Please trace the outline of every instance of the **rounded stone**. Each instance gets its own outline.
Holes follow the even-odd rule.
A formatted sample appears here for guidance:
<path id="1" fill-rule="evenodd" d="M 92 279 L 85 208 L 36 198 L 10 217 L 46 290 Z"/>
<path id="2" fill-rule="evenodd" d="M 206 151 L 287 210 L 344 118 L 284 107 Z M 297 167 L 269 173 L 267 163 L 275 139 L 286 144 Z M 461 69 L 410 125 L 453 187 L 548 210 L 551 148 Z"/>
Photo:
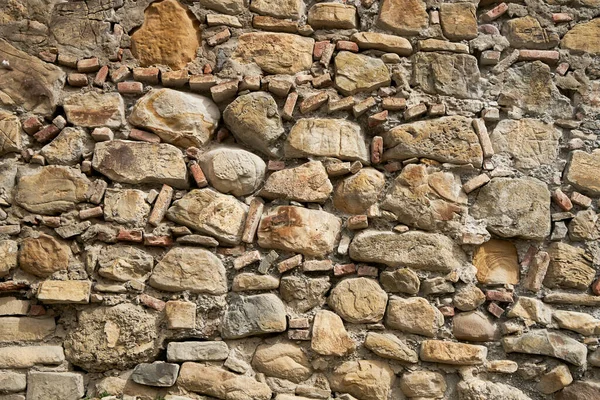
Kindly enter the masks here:
<path id="1" fill-rule="evenodd" d="M 341 211 L 351 214 L 360 214 L 365 212 L 370 206 L 376 202 L 385 185 L 385 176 L 380 172 L 371 168 L 366 168 L 361 170 L 357 173 L 343 180 L 337 187 L 334 193 L 333 200 L 334 206 Z"/>
<path id="2" fill-rule="evenodd" d="M 62 243 L 50 236 L 42 234 L 37 238 L 28 238 L 22 241 L 19 257 L 19 265 L 22 270 L 26 272 L 41 278 L 46 278 L 58 271 L 64 270 L 68 269 L 70 251 L 67 245 Z"/>
<path id="3" fill-rule="evenodd" d="M 242 196 L 247 195 L 255 191 L 260 186 L 263 181 L 266 169 L 266 164 L 261 158 L 254 154 L 241 149 L 227 148 L 219 148 L 206 153 L 201 164 L 203 171 L 206 175 L 211 185 L 222 193 L 230 193 L 236 196 Z"/>
<path id="4" fill-rule="evenodd" d="M 300 347 L 291 343 L 278 343 L 270 345 L 262 345 L 257 348 L 252 361 L 252 364 L 257 371 L 266 375 L 288 380 L 297 383 L 301 382 L 309 378 L 312 374 L 312 369 L 308 358 Z"/>
<path id="5" fill-rule="evenodd" d="M 364 278 L 358 278 L 346 279 L 337 284 L 330 294 L 329 300 L 329 304 L 334 310 L 338 314 L 345 320 L 352 323 L 374 323 L 380 321 L 384 315 L 388 297 L 375 280 Z"/>

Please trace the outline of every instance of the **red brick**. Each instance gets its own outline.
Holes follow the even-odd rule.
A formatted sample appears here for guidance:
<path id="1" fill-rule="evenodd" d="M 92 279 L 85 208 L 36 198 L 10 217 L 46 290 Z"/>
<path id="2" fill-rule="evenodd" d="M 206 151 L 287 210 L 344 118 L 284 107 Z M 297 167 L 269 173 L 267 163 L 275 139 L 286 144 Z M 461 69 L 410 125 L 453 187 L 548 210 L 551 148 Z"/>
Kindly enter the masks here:
<path id="1" fill-rule="evenodd" d="M 129 94 L 138 95 L 143 93 L 143 84 L 140 82 L 134 82 L 128 81 L 126 82 L 119 82 L 117 85 L 118 92 L 122 94 Z"/>
<path id="2" fill-rule="evenodd" d="M 190 165 L 190 171 L 195 181 L 197 186 L 200 188 L 206 187 L 208 184 L 207 180 L 200 166 L 200 165 L 193 161 Z"/>
<path id="3" fill-rule="evenodd" d="M 54 63 L 57 61 L 58 55 L 55 53 L 54 53 L 47 51 L 42 51 L 38 53 L 39 58 L 46 62 L 50 63 Z"/>
<path id="4" fill-rule="evenodd" d="M 291 92 L 287 97 L 282 111 L 282 115 L 283 119 L 288 120 L 292 120 L 293 118 L 293 114 L 298 98 L 298 93 L 296 92 Z"/>
<path id="5" fill-rule="evenodd" d="M 171 236 L 163 235 L 144 235 L 144 245 L 149 246 L 164 247 L 168 247 L 173 245 L 173 240 Z"/>
<path id="6" fill-rule="evenodd" d="M 380 125 L 386 122 L 388 117 L 388 112 L 389 111 L 385 110 L 378 113 L 369 116 L 368 119 L 368 126 L 372 128 Z"/>
<path id="7" fill-rule="evenodd" d="M 578 192 L 575 191 L 571 193 L 571 198 L 572 202 L 578 205 L 586 208 L 590 207 L 592 203 L 592 199 Z"/>
<path id="8" fill-rule="evenodd" d="M 562 63 L 561 63 L 557 66 L 556 71 L 559 75 L 564 76 L 567 72 L 570 66 L 568 63 L 564 62 Z"/>
<path id="9" fill-rule="evenodd" d="M 349 41 L 345 41 L 341 40 L 343 41 L 338 41 L 336 44 L 336 49 L 339 51 L 345 51 L 358 52 L 359 50 L 357 43 Z"/>
<path id="10" fill-rule="evenodd" d="M 103 85 L 106 81 L 108 75 L 109 69 L 108 65 L 103 65 L 97 73 L 93 81 L 94 86 L 102 87 Z"/>
<path id="11" fill-rule="evenodd" d="M 383 99 L 382 104 L 382 108 L 385 110 L 395 111 L 404 110 L 406 107 L 406 100 L 405 98 L 393 97 L 387 97 Z"/>
<path id="12" fill-rule="evenodd" d="M 141 243 L 143 240 L 143 231 L 141 230 L 136 230 L 120 229 L 117 236 L 117 240 L 120 241 L 134 242 Z"/>
<path id="13" fill-rule="evenodd" d="M 32 135 L 39 131 L 42 127 L 43 126 L 41 120 L 37 117 L 33 117 L 33 116 L 26 119 L 22 122 L 22 127 L 23 129 L 27 134 Z"/>
<path id="14" fill-rule="evenodd" d="M 208 63 L 206 63 L 203 67 L 203 74 L 207 75 L 208 74 L 212 74 L 213 70 L 212 66 Z"/>
<path id="15" fill-rule="evenodd" d="M 279 272 L 282 273 L 286 272 L 295 268 L 301 264 L 302 262 L 302 256 L 303 255 L 299 254 L 292 257 L 282 261 L 278 263 L 277 267 Z"/>
<path id="16" fill-rule="evenodd" d="M 557 188 L 552 194 L 552 198 L 555 204 L 557 204 L 562 210 L 566 211 L 570 211 L 573 207 L 571 200 L 568 197 L 560 188 Z"/>
<path id="17" fill-rule="evenodd" d="M 211 96 L 216 103 L 221 102 L 232 99 L 236 96 L 239 82 L 236 80 L 232 80 L 210 87 Z"/>
<path id="18" fill-rule="evenodd" d="M 445 317 L 452 317 L 455 315 L 455 311 L 454 307 L 450 306 L 442 306 L 438 308 L 440 309 L 439 310 L 444 316 Z"/>
<path id="19" fill-rule="evenodd" d="M 54 139 L 60 133 L 60 129 L 59 129 L 54 125 L 48 125 L 33 135 L 36 140 L 40 143 L 47 143 Z"/>
<path id="20" fill-rule="evenodd" d="M 150 143 L 160 143 L 161 141 L 160 137 L 158 135 L 142 130 L 134 128 L 132 128 L 129 134 L 129 139 L 132 140 L 142 141 Z"/>
<path id="21" fill-rule="evenodd" d="M 376 267 L 364 265 L 360 265 L 357 269 L 357 274 L 358 276 L 362 276 L 377 277 L 378 275 L 378 270 Z"/>
<path id="22" fill-rule="evenodd" d="M 595 296 L 596 295 L 600 295 L 600 278 L 599 278 L 592 284 L 591 289 Z"/>
<path id="23" fill-rule="evenodd" d="M 17 291 L 24 290 L 29 288 L 29 284 L 24 282 L 7 281 L 5 282 L 0 282 L 0 292 L 12 292 Z"/>
<path id="24" fill-rule="evenodd" d="M 112 70 L 110 73 L 111 81 L 114 83 L 118 83 L 130 78 L 131 74 L 131 72 L 127 66 L 123 65 L 116 69 L 117 70 Z"/>
<path id="25" fill-rule="evenodd" d="M 173 197 L 174 192 L 173 188 L 165 184 L 163 184 L 162 188 L 154 204 L 152 211 L 148 220 L 148 223 L 154 226 L 158 226 L 164 217 Z"/>
<path id="26" fill-rule="evenodd" d="M 100 66 L 98 58 L 94 57 L 95 58 L 85 59 L 79 60 L 77 63 L 77 68 L 78 72 L 88 73 L 91 72 L 95 72 L 99 70 Z"/>
<path id="27" fill-rule="evenodd" d="M 486 299 L 489 301 L 494 301 L 507 303 L 511 303 L 514 301 L 513 298 L 513 293 L 511 292 L 495 290 L 487 290 L 486 293 Z"/>
<path id="28" fill-rule="evenodd" d="M 573 20 L 573 18 L 567 13 L 553 13 L 552 16 L 553 21 L 555 24 L 560 23 L 569 22 Z"/>
<path id="29" fill-rule="evenodd" d="M 488 307 L 488 311 L 493 315 L 498 318 L 500 318 L 504 312 L 505 310 L 499 306 L 495 303 L 490 303 Z"/>
<path id="30" fill-rule="evenodd" d="M 77 87 L 82 87 L 87 85 L 88 83 L 88 79 L 86 75 L 85 74 L 77 73 L 70 73 L 67 78 L 67 81 L 70 86 Z"/>
<path id="31" fill-rule="evenodd" d="M 330 43 L 329 41 L 319 41 L 315 43 L 313 50 L 313 57 L 315 60 L 319 60 L 322 56 L 325 49 Z"/>
<path id="32" fill-rule="evenodd" d="M 323 66 L 328 67 L 332 57 L 335 49 L 335 45 L 328 42 L 324 49 L 320 59 L 320 62 Z"/>
<path id="33" fill-rule="evenodd" d="M 267 167 L 268 171 L 279 171 L 285 169 L 285 162 L 280 160 L 270 160 L 268 161 L 268 165 Z"/>
<path id="34" fill-rule="evenodd" d="M 519 51 L 519 56 L 518 61 L 533 61 L 538 60 L 550 64 L 554 64 L 559 60 L 560 56 L 559 52 L 554 50 L 531 50 L 523 49 Z"/>
<path id="35" fill-rule="evenodd" d="M 40 305 L 31 305 L 27 315 L 33 317 L 41 316 L 46 315 L 46 310 L 44 306 Z"/>
<path id="36" fill-rule="evenodd" d="M 188 83 L 189 79 L 188 71 L 184 69 L 183 70 L 162 72 L 161 77 L 162 85 L 166 87 L 170 87 L 179 88 L 185 86 L 186 83 Z"/>
<path id="37" fill-rule="evenodd" d="M 252 243 L 254 239 L 262 214 L 264 207 L 264 201 L 258 197 L 254 197 L 251 202 L 248 213 L 246 218 L 245 225 L 242 236 L 242 241 L 245 243 Z"/>
<path id="38" fill-rule="evenodd" d="M 165 302 L 161 300 L 146 294 L 142 294 L 137 297 L 141 304 L 142 304 L 157 311 L 163 311 L 166 305 L 166 303 Z"/>
<path id="39" fill-rule="evenodd" d="M 148 84 L 155 85 L 159 83 L 160 79 L 160 71 L 157 67 L 152 67 L 144 68 L 138 67 L 133 69 L 133 74 L 134 80 Z"/>
<path id="40" fill-rule="evenodd" d="M 321 75 L 312 79 L 312 83 L 315 88 L 325 88 L 329 87 L 333 85 L 333 82 L 329 73 L 325 73 Z"/>
<path id="41" fill-rule="evenodd" d="M 426 104 L 422 103 L 415 105 L 408 108 L 406 110 L 404 113 L 404 119 L 406 120 L 410 120 L 415 119 L 422 116 L 426 114 L 428 109 Z"/>
<path id="42" fill-rule="evenodd" d="M 356 272 L 356 265 L 354 264 L 338 264 L 334 266 L 334 275 L 337 276 L 342 276 L 346 275 L 355 274 Z"/>
<path id="43" fill-rule="evenodd" d="M 508 11 L 508 6 L 507 4 L 503 2 L 489 11 L 484 14 L 483 13 L 482 20 L 486 22 L 490 22 L 500 17 L 505 13 Z"/>
<path id="44" fill-rule="evenodd" d="M 289 323 L 289 328 L 292 329 L 307 329 L 310 327 L 310 323 L 308 318 L 290 318 Z"/>
<path id="45" fill-rule="evenodd" d="M 300 107 L 300 112 L 303 114 L 314 111 L 318 109 L 327 102 L 329 97 L 327 92 L 320 92 L 307 98 L 306 98 L 301 102 Z"/>
<path id="46" fill-rule="evenodd" d="M 353 230 L 364 229 L 368 227 L 368 219 L 367 215 L 356 215 L 352 216 L 348 219 L 347 224 L 348 229 Z"/>
<path id="47" fill-rule="evenodd" d="M 100 217 L 103 215 L 103 211 L 102 206 L 98 206 L 96 207 L 80 210 L 79 214 L 79 218 L 83 220 L 91 218 L 95 218 Z"/>
<path id="48" fill-rule="evenodd" d="M 216 46 L 225 42 L 228 41 L 231 36 L 231 31 L 227 28 L 224 29 L 211 36 L 206 39 L 207 44 L 212 47 Z"/>

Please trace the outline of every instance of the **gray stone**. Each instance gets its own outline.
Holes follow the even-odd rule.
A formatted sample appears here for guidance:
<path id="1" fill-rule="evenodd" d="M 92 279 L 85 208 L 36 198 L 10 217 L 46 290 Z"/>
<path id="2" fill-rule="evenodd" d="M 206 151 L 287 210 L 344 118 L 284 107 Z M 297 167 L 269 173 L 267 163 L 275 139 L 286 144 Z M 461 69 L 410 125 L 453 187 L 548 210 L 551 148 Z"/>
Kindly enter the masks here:
<path id="1" fill-rule="evenodd" d="M 26 389 L 27 382 L 27 378 L 26 374 L 17 372 L 9 371 L 0 371 L 0 393 L 7 393 L 20 392 Z M 2 398 L 0 394 L 0 399 Z"/>
<path id="2" fill-rule="evenodd" d="M 280 294 L 282 299 L 292 308 L 299 313 L 303 313 L 309 311 L 315 307 L 322 306 L 326 300 L 325 296 L 331 285 L 329 281 L 329 277 L 309 278 L 303 275 L 294 276 L 294 275 L 281 277 L 280 288 Z"/>
<path id="3" fill-rule="evenodd" d="M 205 153 L 201 163 L 202 169 L 208 179 L 209 182 L 214 188 L 223 193 L 230 193 L 238 197 L 253 193 L 262 183 L 266 169 L 266 164 L 261 158 L 254 154 L 241 149 L 229 148 L 219 148 Z"/>
<path id="4" fill-rule="evenodd" d="M 520 336 L 504 337 L 502 342 L 504 349 L 507 353 L 511 353 L 515 352 L 520 353 L 544 355 L 558 358 L 577 366 L 586 366 L 587 347 L 583 344 L 561 333 L 544 330 L 533 330 Z"/>
<path id="5" fill-rule="evenodd" d="M 3 277 L 9 274 L 10 270 L 17 267 L 18 263 L 18 244 L 16 241 L 8 240 L 2 240 L 0 243 L 0 277 Z"/>
<path id="6" fill-rule="evenodd" d="M 169 387 L 174 385 L 177 379 L 180 368 L 178 364 L 168 363 L 158 361 L 153 363 L 141 363 L 136 366 L 131 375 L 131 379 L 135 382 L 142 385 L 161 387 Z"/>
<path id="7" fill-rule="evenodd" d="M 436 52 L 418 52 L 414 57 L 413 66 L 412 83 L 419 86 L 425 93 L 449 96 L 468 99 L 478 99 L 481 93 L 480 73 L 477 60 L 474 56 L 463 54 L 435 53 Z"/>
<path id="8" fill-rule="evenodd" d="M 199 361 L 218 361 L 227 359 L 229 352 L 229 348 L 226 342 L 220 341 L 208 341 L 204 342 L 196 341 L 191 342 L 170 342 L 167 347 L 167 361 L 172 362 Z"/>
<path id="9" fill-rule="evenodd" d="M 83 375 L 78 373 L 62 372 L 41 372 L 29 371 L 27 379 L 27 399 L 34 399 L 57 400 L 79 400 L 85 394 Z"/>
<path id="10" fill-rule="evenodd" d="M 229 308 L 223 318 L 221 328 L 221 334 L 224 339 L 234 339 L 269 333 L 284 332 L 287 326 L 285 307 L 279 298 L 274 294 L 261 294 L 250 296 L 238 296 L 232 297 L 229 303 Z"/>
<path id="11" fill-rule="evenodd" d="M 46 145 L 41 150 L 41 154 L 45 157 L 47 164 L 72 165 L 76 165 L 86 156 L 92 154 L 94 147 L 94 142 L 90 135 L 81 128 L 66 127 L 61 132 L 54 140 Z"/>
<path id="12" fill-rule="evenodd" d="M 440 399 L 444 397 L 447 386 L 444 376 L 438 372 L 424 371 L 417 371 L 419 370 L 403 374 L 400 383 L 400 388 L 405 395 L 410 398 L 431 398 Z"/>

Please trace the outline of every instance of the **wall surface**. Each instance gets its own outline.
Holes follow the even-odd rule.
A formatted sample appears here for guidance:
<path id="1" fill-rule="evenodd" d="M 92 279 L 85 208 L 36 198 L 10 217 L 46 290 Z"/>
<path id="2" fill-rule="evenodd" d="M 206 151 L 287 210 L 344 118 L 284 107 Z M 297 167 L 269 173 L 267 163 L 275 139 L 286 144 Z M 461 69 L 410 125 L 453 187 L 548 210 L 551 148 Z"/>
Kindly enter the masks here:
<path id="1" fill-rule="evenodd" d="M 357 0 L 322 2 L 310 0 L 85 0 L 0 0 L 0 400 L 143 399 L 302 400 L 313 399 L 406 400 L 600 400 L 600 281 L 597 276 L 600 253 L 600 140 L 600 0 L 453 1 L 421 0 Z"/>

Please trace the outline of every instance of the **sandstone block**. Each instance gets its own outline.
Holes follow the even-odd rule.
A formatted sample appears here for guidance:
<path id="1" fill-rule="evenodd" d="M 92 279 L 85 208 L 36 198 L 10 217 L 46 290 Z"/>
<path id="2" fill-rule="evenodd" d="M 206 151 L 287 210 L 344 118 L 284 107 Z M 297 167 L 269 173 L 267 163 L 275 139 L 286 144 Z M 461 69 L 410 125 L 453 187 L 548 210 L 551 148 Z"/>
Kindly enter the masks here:
<path id="1" fill-rule="evenodd" d="M 434 337 L 439 329 L 444 323 L 444 317 L 438 309 L 429 304 L 427 300 L 421 297 L 415 297 L 413 298 L 394 298 L 390 299 L 385 322 L 388 327 L 400 330 L 404 332 L 417 334 L 430 337 Z"/>
<path id="2" fill-rule="evenodd" d="M 387 304 L 388 296 L 374 279 L 363 278 L 354 278 L 341 281 L 333 288 L 328 299 L 328 303 L 333 310 L 345 320 L 352 323 L 375 323 L 379 321 L 383 318 Z"/>
<path id="3" fill-rule="evenodd" d="M 357 22 L 357 15 L 355 6 L 330 2 L 325 3 L 317 3 L 310 8 L 308 12 L 308 22 L 314 29 L 349 29 L 356 28 Z"/>
<path id="4" fill-rule="evenodd" d="M 20 346 L 18 347 L 4 347 L 0 348 L 0 368 L 15 368 L 19 369 L 32 367 L 35 365 L 57 365 L 62 363 L 65 359 L 63 348 L 60 346 Z"/>
<path id="5" fill-rule="evenodd" d="M 587 347 L 583 344 L 559 332 L 550 332 L 546 330 L 533 330 L 520 336 L 508 337 L 503 338 L 503 345 L 504 349 L 507 353 L 516 352 L 520 353 L 544 355 L 561 359 L 577 366 L 582 366 L 586 364 L 587 351 Z"/>
<path id="6" fill-rule="evenodd" d="M 327 200 L 333 189 L 325 168 L 321 162 L 317 161 L 311 161 L 296 167 L 273 172 L 267 179 L 260 193 L 261 196 L 270 199 L 282 198 L 283 199 L 304 202 L 316 202 L 321 203 Z"/>
<path id="7" fill-rule="evenodd" d="M 356 345 L 345 329 L 342 319 L 336 314 L 330 311 L 324 310 L 319 310 L 315 316 L 313 323 L 312 334 L 311 347 L 314 352 L 323 355 L 329 355 L 342 356 L 351 352 L 355 349 Z"/>
<path id="8" fill-rule="evenodd" d="M 341 51 L 336 56 L 334 61 L 336 73 L 335 80 L 335 84 L 338 90 L 343 94 L 347 96 L 362 92 L 369 92 L 384 86 L 389 86 L 391 81 L 388 69 L 380 59 L 345 51 Z"/>
<path id="9" fill-rule="evenodd" d="M 378 361 L 362 360 L 356 361 L 347 361 L 335 369 L 329 378 L 331 389 L 335 391 L 344 392 L 361 399 L 370 400 L 386 400 L 393 384 L 395 380 L 395 376 L 391 368 L 385 363 Z"/>
<path id="10" fill-rule="evenodd" d="M 392 359 L 410 363 L 418 363 L 418 353 L 412 349 L 403 341 L 399 339 L 394 335 L 390 334 L 381 334 L 369 331 L 364 342 L 364 346 L 380 357 Z"/>
<path id="11" fill-rule="evenodd" d="M 83 375 L 79 373 L 63 372 L 41 372 L 29 371 L 27 379 L 27 398 L 35 399 L 62 400 L 78 400 L 83 397 L 85 392 Z"/>
<path id="12" fill-rule="evenodd" d="M 102 93 L 91 91 L 86 93 L 77 93 L 66 98 L 63 103 L 63 107 L 68 121 L 73 125 L 90 128 L 102 127 L 117 128 L 124 124 L 125 120 L 123 98 L 117 93 Z"/>
<path id="13" fill-rule="evenodd" d="M 0 317 L 0 342 L 33 341 L 40 341 L 55 333 L 56 326 L 54 318 L 42 318 L 20 317 Z"/>
<path id="14" fill-rule="evenodd" d="M 42 282 L 38 290 L 37 299 L 46 304 L 88 304 L 91 292 L 91 281 L 71 281 L 46 281 Z"/>
<path id="15" fill-rule="evenodd" d="M 229 347 L 224 341 L 193 342 L 170 342 L 167 347 L 167 361 L 172 362 L 197 361 L 214 361 L 225 360 L 229 354 Z"/>
<path id="16" fill-rule="evenodd" d="M 333 204 L 337 209 L 350 214 L 360 214 L 366 212 L 377 200 L 385 186 L 385 178 L 382 173 L 372 168 L 363 168 L 355 174 L 341 181 L 335 190 L 333 197 Z"/>
<path id="17" fill-rule="evenodd" d="M 211 185 L 222 193 L 230 193 L 237 197 L 247 195 L 255 191 L 262 183 L 266 169 L 266 164 L 261 158 L 254 154 L 241 149 L 227 148 L 219 148 L 208 152 L 203 155 L 201 166 Z"/>
<path id="18" fill-rule="evenodd" d="M 582 191 L 591 195 L 600 195 L 600 177 L 596 174 L 592 172 L 600 168 L 600 151 L 596 150 L 591 153 L 587 153 L 579 150 L 573 152 L 571 155 L 570 161 L 566 175 L 566 180 Z"/>
<path id="19" fill-rule="evenodd" d="M 561 48 L 577 52 L 583 52 L 593 54 L 600 54 L 600 44 L 595 40 L 590 40 L 590 38 L 597 37 L 600 33 L 600 18 L 596 18 L 586 23 L 580 23 L 576 25 L 564 35 L 560 44 Z"/>
<path id="20" fill-rule="evenodd" d="M 308 358 L 302 349 L 298 346 L 291 343 L 277 343 L 270 345 L 262 345 L 258 346 L 252 360 L 253 367 L 258 371 L 266 375 L 288 380 L 295 383 L 301 382 L 309 378 L 312 374 L 312 369 Z"/>
<path id="21" fill-rule="evenodd" d="M 404 35 L 415 35 L 427 27 L 429 18 L 426 9 L 426 5 L 424 1 L 420 0 L 384 0 L 381 6 L 378 20 L 378 24 L 382 27 L 390 30 L 397 34 Z"/>
<path id="22" fill-rule="evenodd" d="M 39 238 L 31 237 L 23 240 L 19 254 L 19 265 L 22 270 L 38 277 L 44 278 L 50 276 L 55 272 L 68 269 L 69 259 L 71 253 L 69 247 L 65 244 L 48 235 L 40 234 Z"/>
<path id="23" fill-rule="evenodd" d="M 455 365 L 474 365 L 483 364 L 487 357 L 487 348 L 483 346 L 452 342 L 437 340 L 427 340 L 421 343 L 420 358 L 424 361 Z"/>

